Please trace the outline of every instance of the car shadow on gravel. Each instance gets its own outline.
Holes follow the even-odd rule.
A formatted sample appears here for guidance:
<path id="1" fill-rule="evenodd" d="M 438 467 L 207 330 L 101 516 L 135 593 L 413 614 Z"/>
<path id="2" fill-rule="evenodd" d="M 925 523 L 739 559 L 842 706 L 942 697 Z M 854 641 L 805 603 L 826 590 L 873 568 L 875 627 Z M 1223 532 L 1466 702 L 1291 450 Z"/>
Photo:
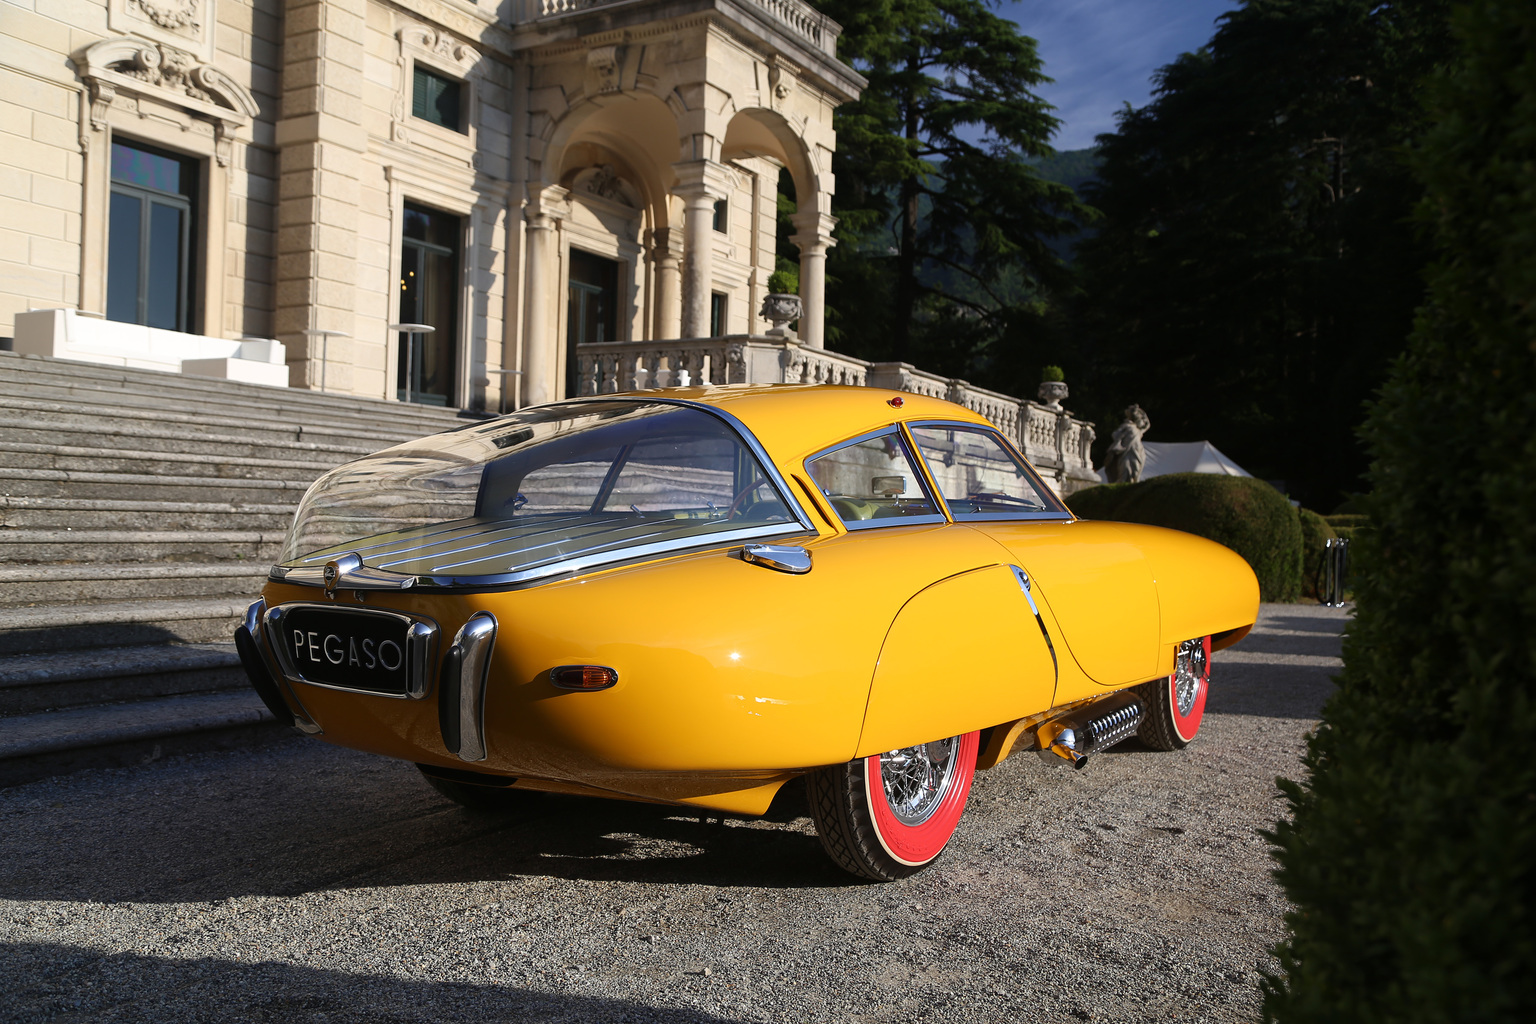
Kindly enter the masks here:
<path id="1" fill-rule="evenodd" d="M 0 899 L 119 903 L 198 902 L 253 896 L 289 897 L 323 890 L 470 883 L 521 877 L 769 888 L 833 888 L 859 884 L 830 864 L 806 821 L 797 786 L 762 819 L 721 818 L 675 807 L 533 793 L 503 812 L 468 811 L 431 792 L 411 766 L 298 741 L 290 745 L 218 758 L 205 755 L 32 786 L 29 794 L 0 809 Z"/>
<path id="2" fill-rule="evenodd" d="M 491 984 L 414 981 L 393 977 L 318 969 L 277 962 L 244 962 L 216 958 L 174 959 L 131 953 L 104 954 L 89 949 L 49 943 L 15 943 L 0 948 L 0 971 L 6 995 L 0 1021 L 20 1023 L 55 1020 L 197 1022 L 218 1019 L 289 1024 L 395 1024 L 504 1021 L 556 1024 L 567 1022 L 629 1024 L 726 1024 L 726 1018 L 675 1006 L 655 1007 L 629 1001 L 526 990 L 514 982 Z M 476 963 L 468 966 L 481 975 L 495 970 Z"/>

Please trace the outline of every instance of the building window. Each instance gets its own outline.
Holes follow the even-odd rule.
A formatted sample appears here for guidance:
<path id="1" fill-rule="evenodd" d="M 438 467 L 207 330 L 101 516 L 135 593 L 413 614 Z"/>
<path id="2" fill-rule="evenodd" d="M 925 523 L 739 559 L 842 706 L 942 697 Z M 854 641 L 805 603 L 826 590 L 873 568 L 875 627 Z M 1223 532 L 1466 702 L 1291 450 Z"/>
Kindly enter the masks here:
<path id="1" fill-rule="evenodd" d="M 569 253 L 566 365 L 566 397 L 576 397 L 579 387 L 578 345 L 617 341 L 619 262 L 573 248 Z"/>
<path id="2" fill-rule="evenodd" d="M 113 142 L 111 150 L 109 229 L 106 318 L 177 331 L 187 331 L 192 307 L 192 241 L 197 202 L 198 161 L 136 144 Z"/>
<path id="3" fill-rule="evenodd" d="M 412 112 L 414 116 L 455 131 L 463 132 L 461 105 L 462 82 L 432 71 L 418 63 L 414 65 Z"/>
<path id="4" fill-rule="evenodd" d="M 712 226 L 714 231 L 724 233 L 728 231 L 728 200 L 722 199 L 716 201 L 713 208 Z"/>
<path id="5" fill-rule="evenodd" d="M 710 300 L 710 337 L 722 337 L 726 332 L 727 295 L 720 293 L 712 293 Z"/>
<path id="6" fill-rule="evenodd" d="M 397 367 L 399 400 L 436 405 L 452 404 L 457 355 L 461 218 L 407 202 L 404 207 L 399 318 L 402 323 L 422 323 L 436 328 L 432 333 L 401 337 Z"/>

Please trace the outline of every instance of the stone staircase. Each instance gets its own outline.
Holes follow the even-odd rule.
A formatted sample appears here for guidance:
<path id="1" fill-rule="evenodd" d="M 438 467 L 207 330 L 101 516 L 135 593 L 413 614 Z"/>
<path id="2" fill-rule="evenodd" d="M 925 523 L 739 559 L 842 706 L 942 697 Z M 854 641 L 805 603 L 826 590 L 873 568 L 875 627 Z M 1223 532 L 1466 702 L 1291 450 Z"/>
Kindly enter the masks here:
<path id="1" fill-rule="evenodd" d="M 260 588 L 303 492 L 324 470 L 372 451 L 465 422 L 455 411 L 0 352 L 0 785 L 10 785 L 76 768 L 126 764 L 167 754 L 244 743 L 281 732 L 245 680 L 231 641 L 234 628 Z"/>

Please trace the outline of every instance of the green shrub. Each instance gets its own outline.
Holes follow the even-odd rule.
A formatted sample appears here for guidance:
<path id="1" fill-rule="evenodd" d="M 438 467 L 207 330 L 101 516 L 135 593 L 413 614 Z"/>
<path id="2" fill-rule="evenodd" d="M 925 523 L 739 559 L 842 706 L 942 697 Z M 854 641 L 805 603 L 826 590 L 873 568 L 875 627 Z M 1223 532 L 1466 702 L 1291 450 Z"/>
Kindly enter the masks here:
<path id="1" fill-rule="evenodd" d="M 1042 368 L 1040 378 L 1041 383 L 1065 381 L 1065 372 L 1060 366 L 1054 365 L 1048 365 Z"/>
<path id="2" fill-rule="evenodd" d="M 1427 189 L 1420 216 L 1434 227 L 1442 254 L 1426 276 L 1430 290 L 1405 353 L 1397 360 L 1361 432 L 1371 454 L 1370 529 L 1360 531 L 1351 576 L 1357 609 L 1344 642 L 1344 669 L 1307 748 L 1303 781 L 1283 784 L 1290 814 L 1273 831 L 1279 880 L 1295 909 L 1285 917 L 1289 935 L 1276 951 L 1282 974 L 1265 981 L 1264 1016 L 1282 1024 L 1310 1022 L 1512 1024 L 1536 1018 L 1536 509 L 1536 172 L 1536 4 L 1470 0 L 1451 15 L 1462 58 L 1442 74 L 1429 99 L 1438 123 L 1411 152 Z"/>
<path id="3" fill-rule="evenodd" d="M 799 286 L 798 273 L 787 269 L 783 270 L 777 270 L 770 275 L 768 283 L 768 293 L 783 294 L 798 294 Z"/>
<path id="4" fill-rule="evenodd" d="M 1302 542 L 1302 566 L 1301 591 L 1304 596 L 1317 599 L 1327 541 L 1339 536 L 1324 516 L 1302 507 L 1298 511 Z"/>
<path id="5" fill-rule="evenodd" d="M 1150 524 L 1186 531 L 1221 543 L 1238 553 L 1248 562 L 1257 576 L 1263 601 L 1295 601 L 1302 591 L 1302 531 L 1297 511 L 1282 494 L 1265 482 L 1252 478 L 1207 474 L 1184 473 L 1164 475 L 1134 484 L 1099 485 L 1077 492 L 1067 499 L 1073 513 L 1085 518 Z"/>

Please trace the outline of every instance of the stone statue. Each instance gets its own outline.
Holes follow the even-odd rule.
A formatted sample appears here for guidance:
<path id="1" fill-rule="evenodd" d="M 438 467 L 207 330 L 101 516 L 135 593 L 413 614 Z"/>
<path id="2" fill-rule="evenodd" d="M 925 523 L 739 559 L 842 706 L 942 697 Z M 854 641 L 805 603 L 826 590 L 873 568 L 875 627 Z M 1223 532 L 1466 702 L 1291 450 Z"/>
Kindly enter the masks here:
<path id="1" fill-rule="evenodd" d="M 1112 432 L 1110 445 L 1106 453 L 1104 468 L 1110 483 L 1134 483 L 1140 481 L 1146 458 L 1142 437 L 1150 428 L 1150 420 L 1140 406 L 1134 404 L 1125 410 L 1125 420 Z"/>

